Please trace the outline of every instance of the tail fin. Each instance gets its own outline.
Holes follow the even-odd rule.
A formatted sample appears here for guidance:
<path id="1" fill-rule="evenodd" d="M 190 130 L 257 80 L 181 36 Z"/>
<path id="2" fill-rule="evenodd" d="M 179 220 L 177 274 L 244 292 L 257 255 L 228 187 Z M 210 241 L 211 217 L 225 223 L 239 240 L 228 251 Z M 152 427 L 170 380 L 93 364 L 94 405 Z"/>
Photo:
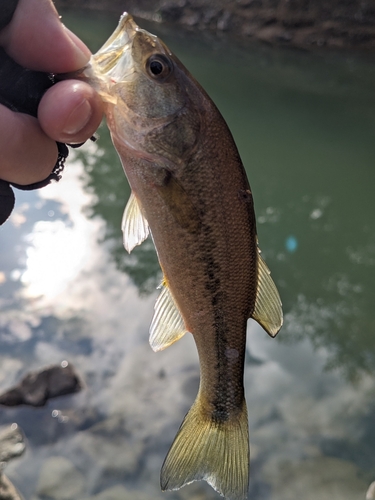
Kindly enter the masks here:
<path id="1" fill-rule="evenodd" d="M 161 490 L 175 490 L 194 481 L 201 480 L 207 481 L 216 491 L 229 500 L 245 500 L 247 496 L 249 476 L 249 453 L 248 422 L 246 404 L 244 399 L 242 411 L 234 417 L 225 421 L 219 422 L 213 420 L 204 412 L 198 395 L 197 399 L 185 418 L 168 453 L 161 470 Z"/>

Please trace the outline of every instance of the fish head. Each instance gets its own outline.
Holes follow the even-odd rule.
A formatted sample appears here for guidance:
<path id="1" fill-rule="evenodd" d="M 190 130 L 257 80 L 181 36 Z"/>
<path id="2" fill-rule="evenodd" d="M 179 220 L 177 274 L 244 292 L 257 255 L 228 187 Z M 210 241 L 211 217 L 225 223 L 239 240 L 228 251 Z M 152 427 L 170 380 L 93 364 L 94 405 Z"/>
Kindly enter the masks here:
<path id="1" fill-rule="evenodd" d="M 107 122 L 117 149 L 127 146 L 146 155 L 161 156 L 174 161 L 181 160 L 196 142 L 200 127 L 199 114 L 195 113 L 194 105 L 189 94 L 190 76 L 183 66 L 158 37 L 138 27 L 130 14 L 124 13 L 116 30 L 99 51 L 92 56 L 90 63 L 84 74 L 101 95 L 106 105 Z"/>

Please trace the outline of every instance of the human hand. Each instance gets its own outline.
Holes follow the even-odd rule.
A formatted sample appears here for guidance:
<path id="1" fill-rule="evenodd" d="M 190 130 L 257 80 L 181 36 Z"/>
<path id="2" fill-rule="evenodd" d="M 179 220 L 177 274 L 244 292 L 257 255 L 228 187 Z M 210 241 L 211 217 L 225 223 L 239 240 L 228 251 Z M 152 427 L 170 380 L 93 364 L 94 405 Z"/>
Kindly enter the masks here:
<path id="1" fill-rule="evenodd" d="M 37 118 L 22 113 L 14 112 L 0 104 L 0 179 L 22 185 L 32 184 L 46 179 L 52 171 L 58 156 L 56 141 L 72 144 L 83 142 L 92 136 L 99 125 L 102 117 L 103 109 L 100 97 L 88 84 L 77 80 L 66 80 L 57 83 L 47 90 L 40 101 Z M 11 22 L 0 33 L 0 46 L 4 48 L 8 55 L 24 68 L 51 73 L 67 73 L 75 71 L 86 65 L 91 55 L 89 49 L 71 32 L 62 25 L 51 0 L 19 0 Z"/>

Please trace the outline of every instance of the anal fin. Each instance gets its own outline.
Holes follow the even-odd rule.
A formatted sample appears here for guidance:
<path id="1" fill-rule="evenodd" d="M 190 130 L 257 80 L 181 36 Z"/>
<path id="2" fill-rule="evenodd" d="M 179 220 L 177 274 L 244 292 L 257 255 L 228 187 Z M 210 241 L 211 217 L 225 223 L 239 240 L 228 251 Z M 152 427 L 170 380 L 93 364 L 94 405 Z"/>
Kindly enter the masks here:
<path id="1" fill-rule="evenodd" d="M 123 232 L 123 241 L 125 249 L 130 253 L 134 247 L 141 244 L 147 237 L 149 233 L 149 226 L 147 221 L 143 214 L 140 206 L 135 196 L 132 191 L 125 209 L 122 220 L 121 228 Z"/>
<path id="2" fill-rule="evenodd" d="M 259 253 L 258 258 L 258 279 L 256 303 L 251 317 L 259 323 L 266 331 L 270 336 L 275 337 L 279 331 L 283 323 L 283 316 L 281 300 L 275 284 L 270 275 L 269 269 Z"/>
<path id="3" fill-rule="evenodd" d="M 178 308 L 164 279 L 161 286 L 162 290 L 155 304 L 155 310 L 150 329 L 149 343 L 154 351 L 159 351 L 164 349 L 182 337 L 186 333 L 186 329 L 184 321 Z"/>

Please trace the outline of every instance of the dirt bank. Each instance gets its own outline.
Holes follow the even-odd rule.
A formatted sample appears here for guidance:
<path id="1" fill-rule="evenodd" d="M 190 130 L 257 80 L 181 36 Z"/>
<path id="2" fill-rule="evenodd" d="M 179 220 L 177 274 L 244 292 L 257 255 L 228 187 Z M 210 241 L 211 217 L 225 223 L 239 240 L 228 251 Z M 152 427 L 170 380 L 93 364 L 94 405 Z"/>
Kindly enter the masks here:
<path id="1" fill-rule="evenodd" d="M 139 17 L 169 23 L 176 23 L 202 30 L 225 31 L 236 37 L 257 39 L 268 43 L 294 46 L 307 48 L 316 46 L 321 47 L 350 48 L 369 50 L 375 49 L 375 0 L 300 0 L 132 0 L 56 0 L 57 7 L 75 7 L 117 11 L 127 10 Z"/>

